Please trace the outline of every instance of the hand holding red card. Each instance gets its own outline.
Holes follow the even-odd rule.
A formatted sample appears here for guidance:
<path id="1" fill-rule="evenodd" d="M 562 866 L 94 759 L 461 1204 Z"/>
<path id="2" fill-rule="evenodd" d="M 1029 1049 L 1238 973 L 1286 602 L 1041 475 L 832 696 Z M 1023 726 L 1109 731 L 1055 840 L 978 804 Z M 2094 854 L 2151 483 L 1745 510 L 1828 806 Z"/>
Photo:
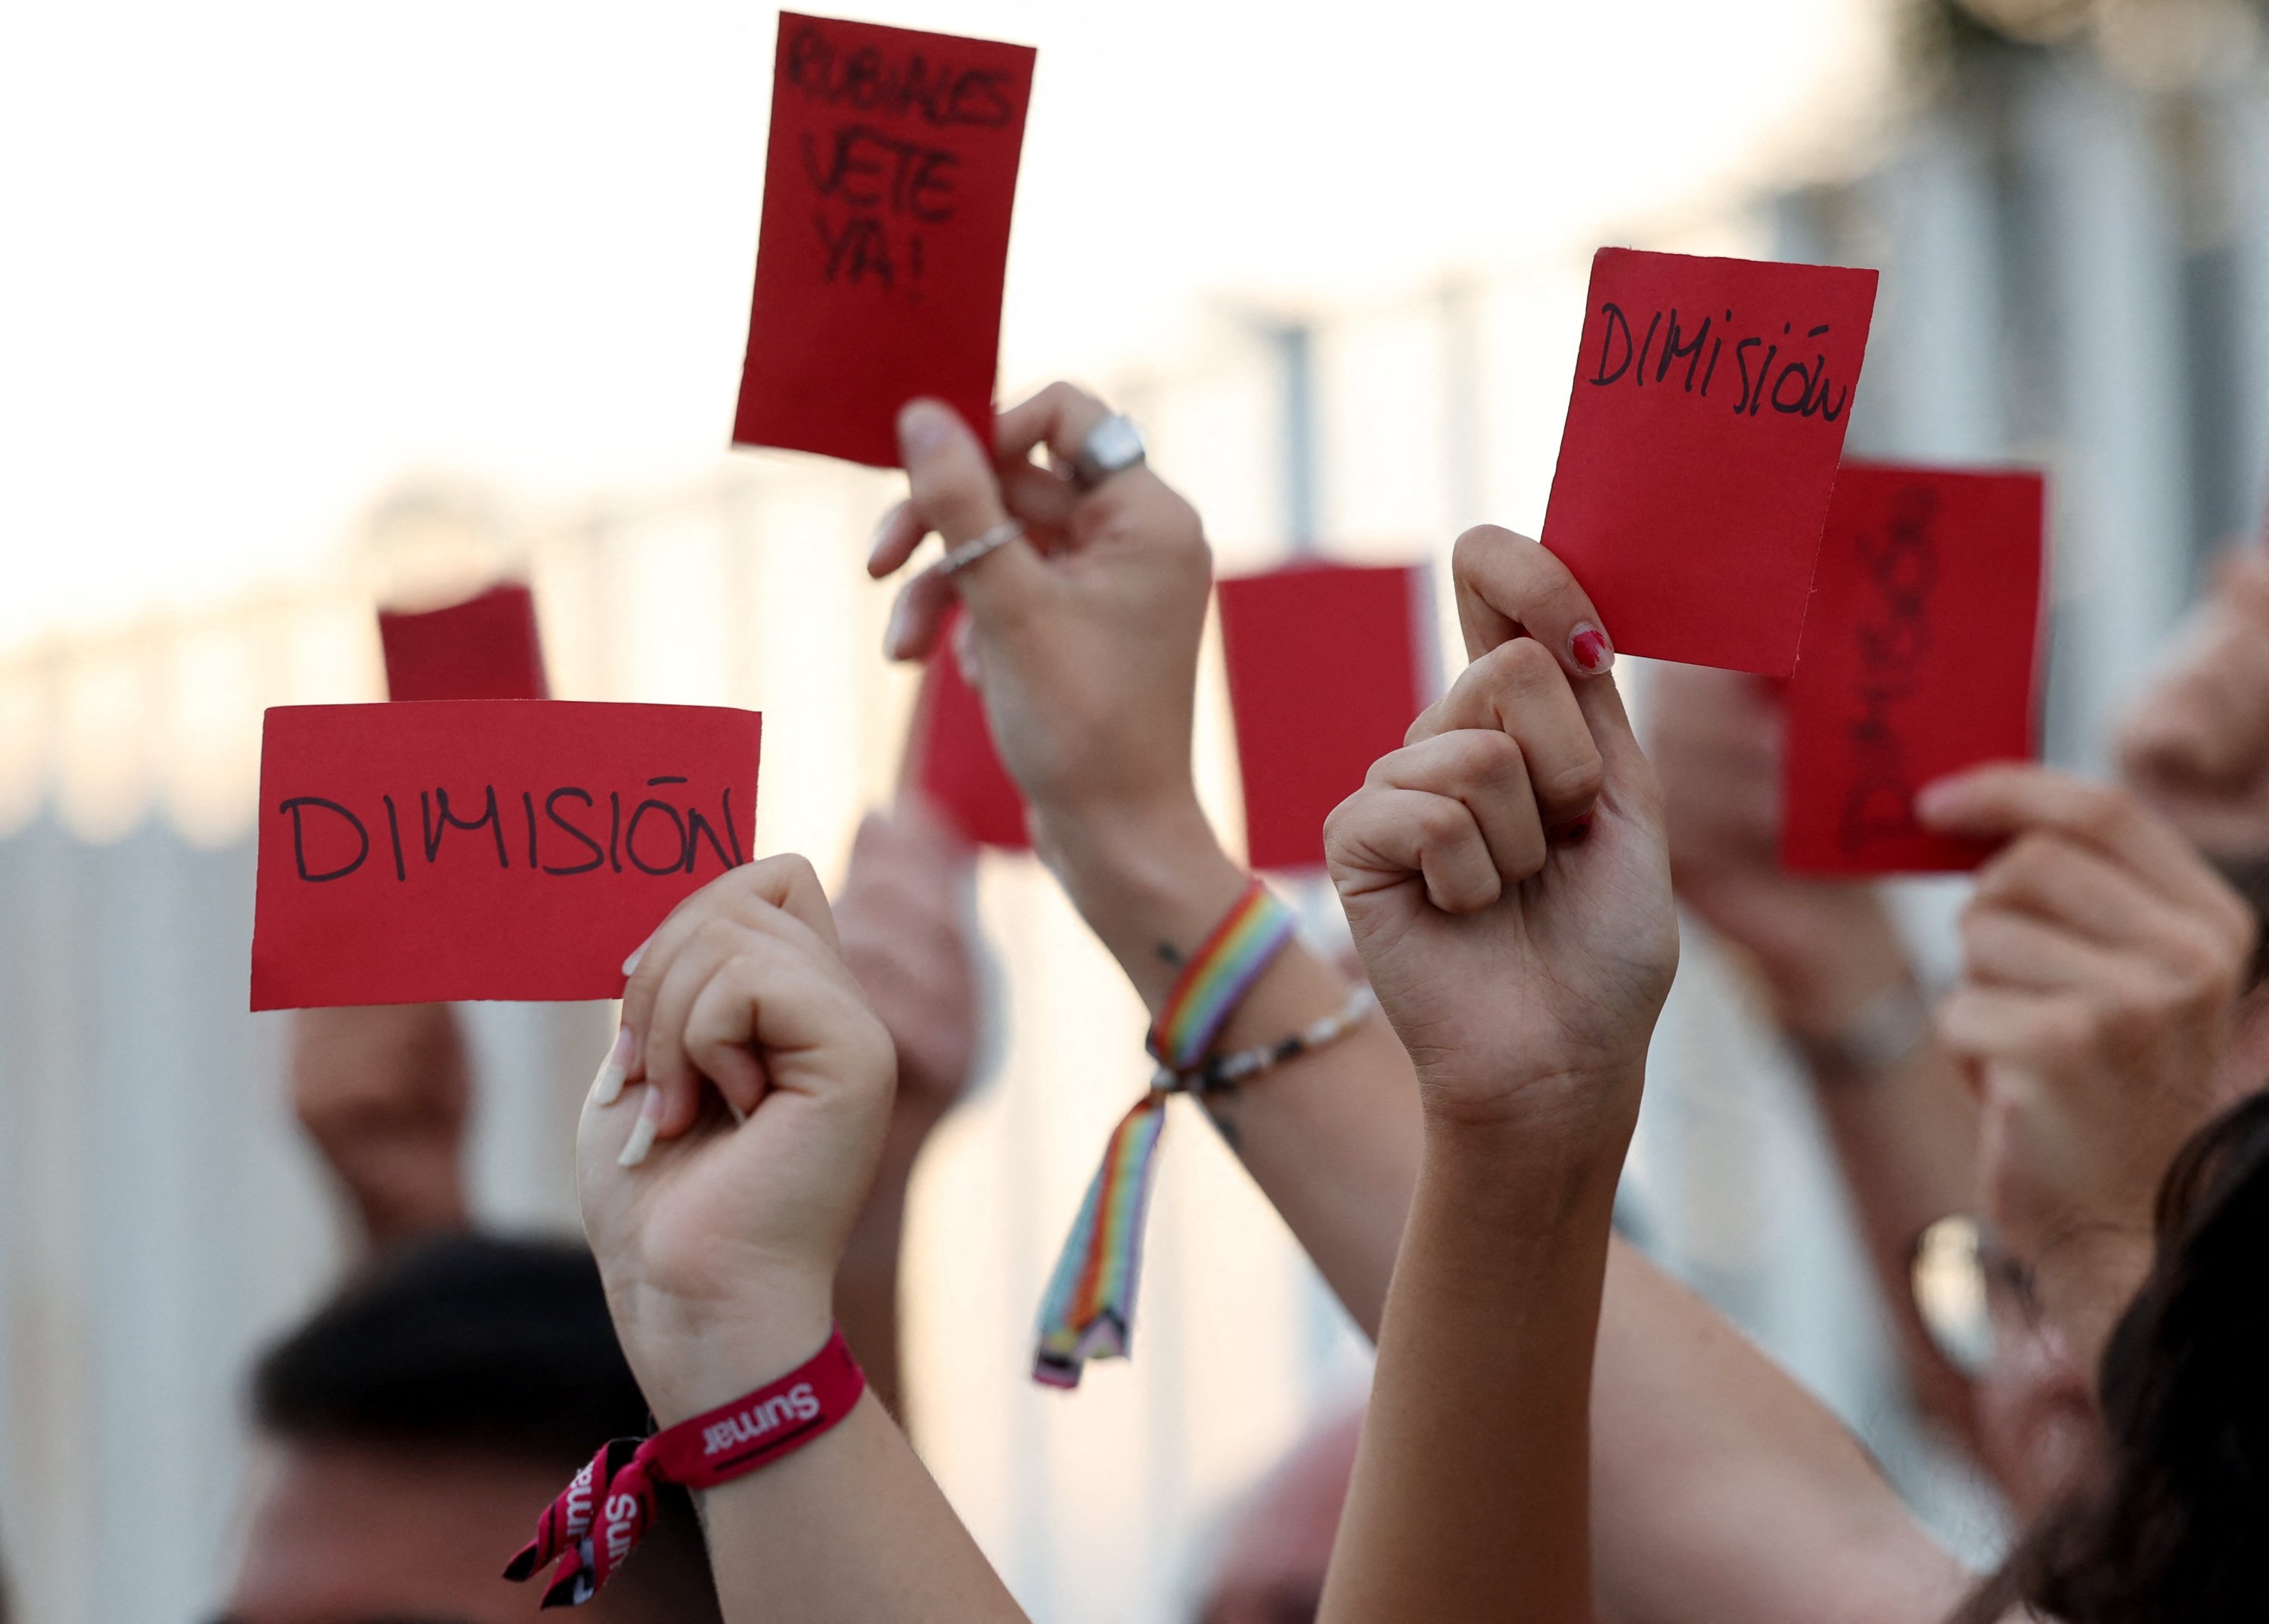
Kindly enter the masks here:
<path id="1" fill-rule="evenodd" d="M 1248 860 L 1257 869 L 1320 867 L 1325 860 L 1322 824 L 1334 808 L 1361 786 L 1373 762 L 1402 746 L 1409 725 L 1431 698 L 1431 602 L 1423 567 L 1365 567 L 1305 563 L 1252 577 L 1221 580 L 1217 591 L 1244 795 Z"/>
<path id="2" fill-rule="evenodd" d="M 381 610 L 379 619 L 389 698 L 397 701 L 460 699 L 541 699 L 548 697 L 533 594 L 526 584 L 507 581 L 461 602 L 422 613 Z"/>
<path id="3" fill-rule="evenodd" d="M 781 12 L 780 18 L 758 255 L 746 357 L 733 436 L 735 444 L 804 450 L 883 467 L 898 464 L 894 414 L 916 395 L 945 400 L 988 442 L 1009 221 L 1036 52 L 1028 48 Z"/>
<path id="4" fill-rule="evenodd" d="M 1582 582 L 1622 652 L 1783 677 L 1793 668 L 1814 567 L 1872 318 L 1875 271 L 1608 249 L 1595 255 L 1574 388 L 1541 539 Z"/>
<path id="5" fill-rule="evenodd" d="M 2025 760 L 2033 754 L 2036 654 L 2042 581 L 2044 484 L 2041 476 L 1854 464 L 1843 468 L 1836 485 L 1798 667 L 1787 690 L 1782 860 L 1792 870 L 1851 875 L 1970 869 L 1989 848 L 1924 830 L 1913 817 L 1914 793 L 1935 779 L 1992 760 Z"/>
<path id="6" fill-rule="evenodd" d="M 711 707 L 521 700 L 279 707 L 268 711 L 263 732 L 252 1008 L 477 1000 L 584 1000 L 619 995 L 625 959 L 684 897 L 751 855 L 761 718 L 752 712 Z"/>

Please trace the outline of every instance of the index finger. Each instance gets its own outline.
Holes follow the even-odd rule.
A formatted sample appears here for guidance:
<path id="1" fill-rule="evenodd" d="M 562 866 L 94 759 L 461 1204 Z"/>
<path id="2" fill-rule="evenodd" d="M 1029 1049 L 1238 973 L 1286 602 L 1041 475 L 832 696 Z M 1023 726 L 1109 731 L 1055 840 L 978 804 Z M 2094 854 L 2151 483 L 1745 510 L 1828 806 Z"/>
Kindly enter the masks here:
<path id="1" fill-rule="evenodd" d="M 2030 763 L 1990 764 L 1925 785 L 1915 799 L 1916 816 L 1925 825 L 1939 831 L 1985 838 L 2007 838 L 2036 828 L 2059 830 L 2119 861 L 2169 895 L 2199 906 L 2220 910 L 2226 905 L 2227 888 L 2197 853 L 2169 825 L 2130 794 Z"/>
<path id="2" fill-rule="evenodd" d="M 1587 594 L 1560 559 L 1534 541 L 1497 526 L 1484 525 L 1470 528 L 1459 537 L 1453 551 L 1453 572 L 1460 617 L 1470 657 L 1475 657 L 1514 638 L 1526 634 L 1544 645 L 1575 678 L 1596 677 L 1612 668 L 1614 648 Z"/>
<path id="3" fill-rule="evenodd" d="M 1027 400 L 996 416 L 994 426 L 994 454 L 1000 461 L 1024 461 L 1036 447 L 1044 445 L 1060 464 L 1070 465 L 1095 425 L 1111 414 L 1101 401 L 1067 382 L 1056 381 Z"/>
<path id="4" fill-rule="evenodd" d="M 642 1035 L 652 1015 L 655 997 L 669 963 L 681 948 L 709 921 L 718 917 L 751 919 L 763 904 L 777 908 L 809 929 L 832 955 L 840 951 L 832 914 L 816 872 L 807 860 L 796 854 L 780 854 L 741 866 L 683 899 L 625 964 L 628 980 L 623 996 L 623 1028 Z"/>

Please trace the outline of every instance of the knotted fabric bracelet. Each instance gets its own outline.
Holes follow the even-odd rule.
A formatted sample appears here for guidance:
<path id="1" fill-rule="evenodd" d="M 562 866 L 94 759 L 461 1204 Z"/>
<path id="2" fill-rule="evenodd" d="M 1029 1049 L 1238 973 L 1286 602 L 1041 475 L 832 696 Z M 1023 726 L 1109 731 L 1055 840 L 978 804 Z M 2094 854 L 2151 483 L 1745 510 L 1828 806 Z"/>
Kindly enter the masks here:
<path id="1" fill-rule="evenodd" d="M 1075 1388 L 1088 1358 L 1127 1356 L 1139 1282 L 1144 1228 L 1167 1097 L 1201 1081 L 1210 1048 L 1244 996 L 1293 937 L 1297 920 L 1256 877 L 1185 964 L 1155 1018 L 1146 1045 L 1159 1067 L 1149 1089 L 1115 1127 L 1057 1262 L 1041 1305 L 1033 1379 L 1052 1387 Z"/>
<path id="2" fill-rule="evenodd" d="M 606 1443 L 539 1518 L 535 1538 L 514 1558 L 504 1576 L 521 1583 L 557 1561 L 558 1565 L 541 1606 L 579 1606 L 589 1600 L 630 1554 L 654 1518 L 657 1487 L 672 1483 L 692 1490 L 713 1487 L 770 1464 L 817 1439 L 847 1417 L 865 1389 L 865 1379 L 837 1328 L 817 1355 L 791 1372 L 729 1403 L 641 1439 L 616 1439 Z"/>

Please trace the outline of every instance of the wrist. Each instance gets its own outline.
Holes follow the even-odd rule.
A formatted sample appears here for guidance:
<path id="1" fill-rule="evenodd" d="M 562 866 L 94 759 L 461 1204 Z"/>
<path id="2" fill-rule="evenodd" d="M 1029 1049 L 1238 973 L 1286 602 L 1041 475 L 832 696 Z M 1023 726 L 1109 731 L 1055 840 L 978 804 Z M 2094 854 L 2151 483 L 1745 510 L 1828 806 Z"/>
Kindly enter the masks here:
<path id="1" fill-rule="evenodd" d="M 1532 1075 L 1504 1075 L 1479 1087 L 1469 1076 L 1451 1077 L 1446 1068 L 1421 1063 L 1416 1067 L 1422 1116 L 1429 1142 L 1438 1139 L 1447 1153 L 1520 1157 L 1534 1153 L 1550 1154 L 1557 1147 L 1614 1137 L 1628 1140 L 1644 1085 L 1644 1066 L 1641 1060 Z"/>
<path id="2" fill-rule="evenodd" d="M 1035 812 L 1031 822 L 1036 850 L 1085 920 L 1120 963 L 1146 1001 L 1155 1006 L 1173 983 L 1179 956 L 1193 951 L 1241 893 L 1250 876 L 1225 853 L 1194 797 L 1176 796 L 1147 808 L 1119 808 L 1108 814 L 1075 816 Z"/>
<path id="3" fill-rule="evenodd" d="M 824 1279 L 781 1279 L 761 1290 L 738 1294 L 732 1303 L 694 1303 L 650 1291 L 610 1294 L 623 1347 L 657 1422 L 664 1428 L 730 1401 L 795 1368 L 824 1345 L 832 1328 L 831 1282 Z"/>
<path id="4" fill-rule="evenodd" d="M 1637 1081 L 1600 1078 L 1585 1084 L 1584 1097 L 1532 1102 L 1519 1112 L 1497 1109 L 1486 1115 L 1429 1108 L 1424 1113 L 1423 1165 L 1429 1182 L 1456 1192 L 1460 1204 L 1478 1220 L 1522 1232 L 1587 1222 L 1611 1214 L 1623 1158 L 1636 1118 Z"/>
<path id="5" fill-rule="evenodd" d="M 1838 898 L 1833 926 L 1813 934 L 1801 951 L 1778 956 L 1762 964 L 1781 1026 L 1799 1042 L 1831 1039 L 1844 1032 L 1874 1000 L 1898 987 L 1913 985 L 1913 975 L 1905 949 L 1879 898 L 1867 888 L 1855 886 L 1848 896 Z"/>

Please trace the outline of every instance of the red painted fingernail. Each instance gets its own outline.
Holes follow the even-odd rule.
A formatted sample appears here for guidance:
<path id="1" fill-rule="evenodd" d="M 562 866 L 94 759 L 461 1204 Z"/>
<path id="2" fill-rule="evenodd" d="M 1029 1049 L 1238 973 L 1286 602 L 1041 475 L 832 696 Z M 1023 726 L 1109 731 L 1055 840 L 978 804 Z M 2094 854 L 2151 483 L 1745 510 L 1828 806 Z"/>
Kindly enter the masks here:
<path id="1" fill-rule="evenodd" d="M 1549 838 L 1553 844 L 1570 845 L 1584 843 L 1591 831 L 1593 823 L 1593 813 L 1587 812 L 1550 831 Z"/>
<path id="2" fill-rule="evenodd" d="M 1578 623 L 1570 636 L 1570 648 L 1574 663 L 1585 675 L 1596 675 L 1608 670 L 1613 663 L 1614 650 L 1605 632 L 1591 622 Z"/>

